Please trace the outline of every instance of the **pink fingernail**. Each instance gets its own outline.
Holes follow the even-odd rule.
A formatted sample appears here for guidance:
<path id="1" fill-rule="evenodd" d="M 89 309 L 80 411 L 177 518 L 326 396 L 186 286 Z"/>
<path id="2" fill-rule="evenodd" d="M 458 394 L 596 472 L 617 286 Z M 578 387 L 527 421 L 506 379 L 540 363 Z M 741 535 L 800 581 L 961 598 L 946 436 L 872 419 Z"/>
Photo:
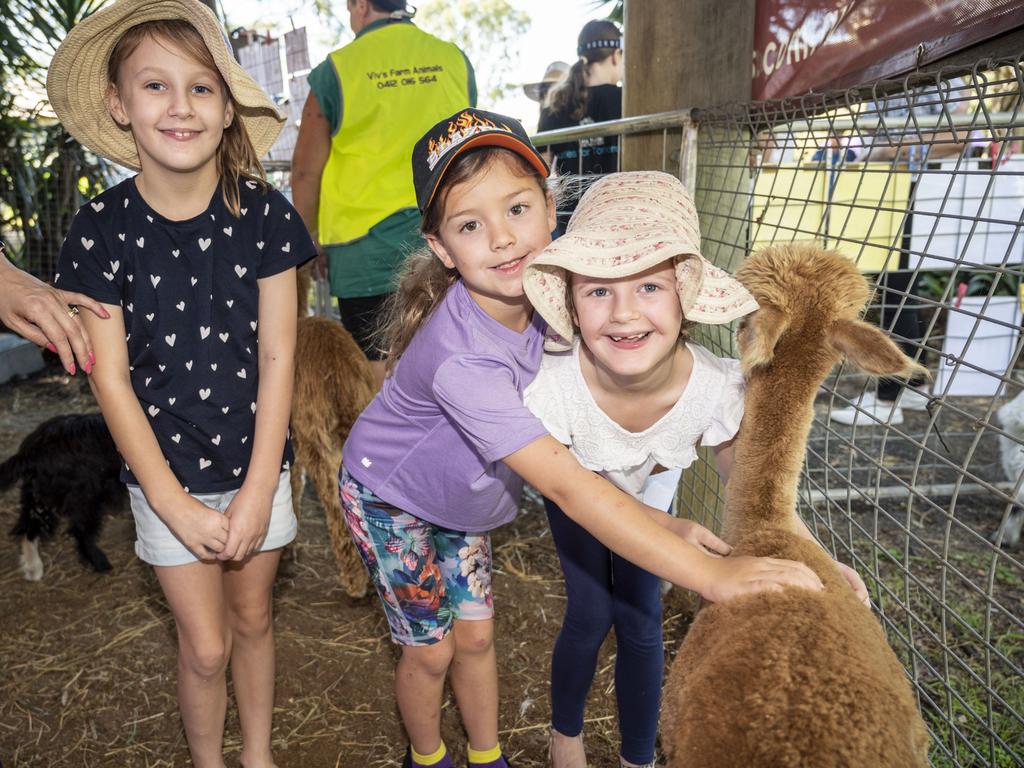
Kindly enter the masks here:
<path id="1" fill-rule="evenodd" d="M 111 315 L 110 314 L 104 307 L 103 309 L 101 309 L 102 313 L 102 317 L 106 319 L 109 319 Z"/>
<path id="2" fill-rule="evenodd" d="M 88 357 L 88 361 L 90 365 L 90 366 L 95 365 L 96 360 L 94 354 L 91 350 Z"/>
<path id="3" fill-rule="evenodd" d="M 56 354 L 57 350 L 55 346 L 52 342 L 48 342 L 46 346 L 47 349 L 52 352 Z"/>
<path id="4" fill-rule="evenodd" d="M 83 367 L 85 371 L 87 374 L 91 374 L 92 370 L 92 364 L 87 361 Z"/>
<path id="5" fill-rule="evenodd" d="M 75 375 L 77 370 L 75 365 L 73 362 L 68 369 L 67 369 L 70 375 Z"/>

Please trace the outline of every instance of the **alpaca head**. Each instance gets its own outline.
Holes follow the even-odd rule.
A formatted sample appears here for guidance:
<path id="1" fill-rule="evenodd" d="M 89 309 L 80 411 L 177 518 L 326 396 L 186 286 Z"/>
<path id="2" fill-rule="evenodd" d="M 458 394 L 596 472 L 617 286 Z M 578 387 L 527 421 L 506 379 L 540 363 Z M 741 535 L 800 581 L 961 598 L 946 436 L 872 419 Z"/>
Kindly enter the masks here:
<path id="1" fill-rule="evenodd" d="M 741 323 L 737 338 L 743 370 L 748 374 L 777 362 L 795 375 L 799 372 L 808 378 L 822 379 L 832 367 L 844 357 L 865 372 L 876 375 L 898 376 L 927 375 L 925 369 L 911 360 L 878 328 L 859 319 L 869 294 L 868 285 L 851 260 L 834 251 L 826 251 L 811 244 L 789 244 L 765 249 L 750 256 L 736 272 L 737 277 L 758 301 L 760 308 Z"/>

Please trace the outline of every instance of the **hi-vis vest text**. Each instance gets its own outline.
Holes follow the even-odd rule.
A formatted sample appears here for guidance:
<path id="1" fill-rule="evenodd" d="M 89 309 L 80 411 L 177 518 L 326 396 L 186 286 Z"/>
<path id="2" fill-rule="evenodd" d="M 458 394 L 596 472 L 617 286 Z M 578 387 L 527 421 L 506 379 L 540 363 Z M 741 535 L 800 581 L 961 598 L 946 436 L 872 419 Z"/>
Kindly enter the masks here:
<path id="1" fill-rule="evenodd" d="M 318 222 L 320 244 L 327 245 L 344 244 L 366 235 L 370 228 L 398 210 L 416 206 L 411 167 L 412 147 L 425 131 L 442 118 L 469 105 L 469 72 L 465 56 L 457 46 L 433 37 L 410 23 L 391 23 L 369 31 L 330 55 L 341 86 L 342 116 L 340 128 L 332 138 L 331 151 L 322 176 Z"/>

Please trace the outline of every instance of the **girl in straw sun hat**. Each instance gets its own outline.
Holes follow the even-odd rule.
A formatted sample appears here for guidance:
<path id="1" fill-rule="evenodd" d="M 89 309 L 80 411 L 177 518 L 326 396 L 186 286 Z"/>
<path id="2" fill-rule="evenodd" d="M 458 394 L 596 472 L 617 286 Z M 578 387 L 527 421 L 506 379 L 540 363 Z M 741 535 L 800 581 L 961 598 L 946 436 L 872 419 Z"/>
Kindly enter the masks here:
<path id="1" fill-rule="evenodd" d="M 742 284 L 701 257 L 698 217 L 689 194 L 677 178 L 657 171 L 611 174 L 596 182 L 582 197 L 564 236 L 549 245 L 526 269 L 524 285 L 527 296 L 553 332 L 540 371 L 526 391 L 526 402 L 556 440 L 568 446 L 581 463 L 648 505 L 665 511 L 672 504 L 681 471 L 697 458 L 697 446 L 711 447 L 720 476 L 727 482 L 733 458 L 732 445 L 743 414 L 744 381 L 737 360 L 720 358 L 686 338 L 688 323 L 725 324 L 758 307 Z M 583 768 L 586 759 L 582 739 L 584 708 L 601 644 L 612 625 L 617 637 L 616 686 L 623 766 L 653 765 L 663 663 L 660 579 L 610 550 L 570 518 L 554 500 L 544 500 L 566 581 L 567 609 L 552 656 L 552 764 L 557 768 Z M 715 556 L 728 554 L 729 546 L 709 534 L 702 542 Z M 691 566 L 699 571 L 724 561 L 707 558 Z M 850 584 L 863 591 L 859 577 L 847 568 Z M 678 519 L 676 530 L 700 526 Z"/>
<path id="2" fill-rule="evenodd" d="M 271 589 L 282 549 L 295 535 L 288 469 L 292 456 L 288 433 L 296 323 L 295 268 L 316 252 L 293 206 L 265 182 L 259 160 L 278 134 L 283 119 L 268 98 L 235 62 L 213 12 L 195 0 L 116 0 L 75 27 L 56 53 L 46 82 L 51 103 L 67 130 L 89 150 L 140 172 L 81 206 L 61 250 L 56 285 L 96 298 L 112 315 L 106 322 L 81 314 L 97 352 L 90 383 L 122 457 L 137 532 L 136 553 L 153 567 L 177 624 L 179 707 L 194 765 L 223 766 L 222 742 L 226 702 L 225 669 L 230 658 L 242 730 L 241 763 L 248 767 L 273 765 L 270 744 L 274 683 L 274 649 L 271 625 Z"/>

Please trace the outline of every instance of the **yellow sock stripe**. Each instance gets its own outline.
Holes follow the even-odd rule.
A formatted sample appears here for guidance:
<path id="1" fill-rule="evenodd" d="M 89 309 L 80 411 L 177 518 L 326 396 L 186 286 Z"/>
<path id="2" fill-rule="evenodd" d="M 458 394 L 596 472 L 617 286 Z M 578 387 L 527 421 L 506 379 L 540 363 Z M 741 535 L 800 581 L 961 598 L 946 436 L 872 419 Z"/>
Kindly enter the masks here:
<path id="1" fill-rule="evenodd" d="M 481 764 L 495 761 L 500 757 L 502 753 L 500 745 L 496 744 L 493 748 L 483 751 L 474 750 L 471 746 L 468 746 L 468 757 L 470 764 Z"/>
<path id="2" fill-rule="evenodd" d="M 438 749 L 430 755 L 421 755 L 414 749 L 411 750 L 413 761 L 418 764 L 424 766 L 431 766 L 441 761 L 444 757 L 446 753 L 446 747 L 443 740 Z"/>

